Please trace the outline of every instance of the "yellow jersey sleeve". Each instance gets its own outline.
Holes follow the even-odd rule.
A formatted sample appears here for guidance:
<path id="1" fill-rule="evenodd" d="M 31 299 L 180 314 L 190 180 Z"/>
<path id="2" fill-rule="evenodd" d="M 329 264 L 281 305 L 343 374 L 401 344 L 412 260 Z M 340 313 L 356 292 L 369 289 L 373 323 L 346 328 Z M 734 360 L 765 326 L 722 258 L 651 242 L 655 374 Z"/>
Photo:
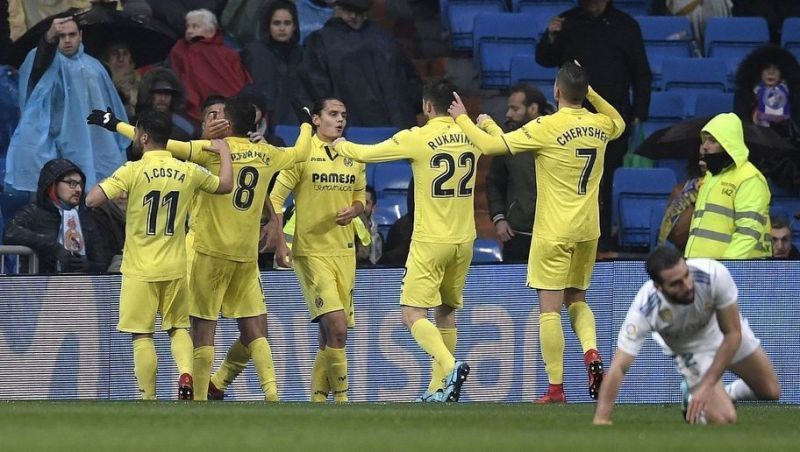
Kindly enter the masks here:
<path id="1" fill-rule="evenodd" d="M 492 136 L 500 136 L 504 133 L 502 129 L 492 118 L 486 120 L 481 123 L 480 128 L 487 133 Z"/>
<path id="2" fill-rule="evenodd" d="M 529 122 L 518 129 L 500 136 L 505 142 L 509 150 L 512 154 L 516 154 L 522 152 L 534 151 L 543 147 L 547 144 L 544 140 L 546 136 L 544 132 L 546 127 L 543 123 L 545 117 L 541 116 Z"/>
<path id="3" fill-rule="evenodd" d="M 219 177 L 211 173 L 206 169 L 195 164 L 187 163 L 187 168 L 190 172 L 190 174 L 196 186 L 203 191 L 211 194 L 215 194 L 219 186 L 220 181 Z"/>
<path id="4" fill-rule="evenodd" d="M 109 177 L 99 183 L 100 188 L 102 189 L 108 199 L 114 199 L 119 197 L 121 193 L 130 191 L 130 188 L 135 177 L 132 165 L 128 162 L 119 168 Z"/>
<path id="5" fill-rule="evenodd" d="M 473 123 L 471 119 L 466 115 L 460 115 L 455 121 L 473 144 L 483 155 L 500 155 L 506 153 L 509 149 L 502 137 L 494 136 L 490 135 Z"/>
<path id="6" fill-rule="evenodd" d="M 270 201 L 276 213 L 282 213 L 285 202 L 289 195 L 294 189 L 298 182 L 305 166 L 305 162 L 300 163 L 296 163 L 294 167 L 280 171 L 270 194 Z"/>
<path id="7" fill-rule="evenodd" d="M 590 87 L 587 96 L 587 100 L 590 102 L 597 112 L 608 117 L 610 123 L 605 125 L 606 131 L 610 141 L 620 137 L 625 132 L 625 121 L 616 109 Z"/>
<path id="8" fill-rule="evenodd" d="M 351 158 L 360 162 L 371 163 L 376 163 L 415 158 L 420 148 L 414 141 L 413 133 L 415 129 L 405 130 L 399 132 L 392 137 L 380 143 L 373 145 L 361 145 L 345 141 L 336 146 L 336 151 L 343 156 Z"/>

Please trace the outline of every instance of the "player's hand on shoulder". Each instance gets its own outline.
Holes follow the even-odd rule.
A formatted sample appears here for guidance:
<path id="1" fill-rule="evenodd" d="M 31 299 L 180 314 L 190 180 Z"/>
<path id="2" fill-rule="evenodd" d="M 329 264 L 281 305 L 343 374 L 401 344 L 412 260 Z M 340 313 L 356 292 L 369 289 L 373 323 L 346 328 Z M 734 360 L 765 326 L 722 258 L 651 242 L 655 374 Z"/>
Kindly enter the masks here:
<path id="1" fill-rule="evenodd" d="M 203 146 L 203 149 L 207 151 L 212 152 L 216 154 L 226 153 L 230 153 L 230 148 L 228 144 L 225 140 L 221 139 L 213 139 L 210 146 Z"/>
<path id="2" fill-rule="evenodd" d="M 257 132 L 248 132 L 248 137 L 251 143 L 266 143 L 267 141 L 261 133 Z"/>
<path id="3" fill-rule="evenodd" d="M 348 141 L 343 137 L 339 137 L 332 142 L 332 146 L 334 147 L 334 150 L 338 144 Z"/>
<path id="4" fill-rule="evenodd" d="M 476 123 L 479 127 L 483 125 L 484 121 L 491 120 L 492 120 L 491 116 L 490 116 L 487 114 L 481 114 L 477 116 Z"/>

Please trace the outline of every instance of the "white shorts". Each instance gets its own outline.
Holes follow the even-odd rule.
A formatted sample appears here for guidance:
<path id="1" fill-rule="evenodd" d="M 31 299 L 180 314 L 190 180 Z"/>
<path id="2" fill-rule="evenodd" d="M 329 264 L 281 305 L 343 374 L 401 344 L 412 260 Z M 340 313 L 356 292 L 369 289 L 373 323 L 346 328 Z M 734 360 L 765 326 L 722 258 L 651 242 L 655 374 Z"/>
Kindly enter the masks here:
<path id="1" fill-rule="evenodd" d="M 677 369 L 691 389 L 699 383 L 710 367 L 716 354 L 716 350 L 710 350 L 701 352 L 677 354 L 672 357 Z M 749 356 L 760 346 L 760 340 L 755 336 L 746 319 L 741 318 L 741 329 L 742 339 L 740 345 L 733 358 L 730 364 L 735 364 Z"/>

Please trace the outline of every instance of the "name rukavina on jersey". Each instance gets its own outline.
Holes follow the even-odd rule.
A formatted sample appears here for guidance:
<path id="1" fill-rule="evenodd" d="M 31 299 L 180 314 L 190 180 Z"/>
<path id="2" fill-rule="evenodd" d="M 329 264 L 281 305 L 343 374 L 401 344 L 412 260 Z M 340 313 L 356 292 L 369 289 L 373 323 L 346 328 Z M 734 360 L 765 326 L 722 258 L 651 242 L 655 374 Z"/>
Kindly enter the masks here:
<path id="1" fill-rule="evenodd" d="M 257 158 L 262 161 L 265 165 L 269 166 L 270 162 L 270 157 L 266 153 L 257 151 L 257 150 L 250 149 L 250 150 L 238 152 L 231 152 L 231 158 L 232 162 L 244 160 L 249 160 L 255 158 Z"/>
<path id="2" fill-rule="evenodd" d="M 446 134 L 435 137 L 435 138 L 427 143 L 429 147 L 433 150 L 441 146 L 448 144 L 467 144 L 472 145 L 471 141 L 468 138 L 465 134 L 461 133 L 452 133 L 450 134 Z"/>
<path id="3" fill-rule="evenodd" d="M 559 145 L 564 146 L 573 139 L 584 137 L 593 137 L 599 139 L 604 142 L 608 142 L 608 136 L 603 130 L 596 127 L 586 126 L 582 126 L 569 129 L 565 131 L 557 138 L 557 142 Z"/>
<path id="4" fill-rule="evenodd" d="M 153 168 L 142 173 L 147 179 L 147 183 L 152 182 L 153 179 L 162 178 L 169 178 L 174 179 L 181 183 L 185 182 L 185 173 L 176 169 L 170 168 Z"/>

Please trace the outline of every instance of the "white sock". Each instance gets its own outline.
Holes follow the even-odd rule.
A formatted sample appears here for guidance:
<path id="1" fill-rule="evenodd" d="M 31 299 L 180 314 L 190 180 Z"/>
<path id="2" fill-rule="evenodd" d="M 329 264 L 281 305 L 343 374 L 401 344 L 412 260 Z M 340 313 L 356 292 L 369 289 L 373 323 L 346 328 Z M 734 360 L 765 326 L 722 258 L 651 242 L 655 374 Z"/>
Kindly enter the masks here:
<path id="1" fill-rule="evenodd" d="M 733 401 L 758 400 L 757 396 L 751 388 L 741 379 L 738 379 L 733 382 L 725 386 L 725 391 L 730 397 Z"/>

